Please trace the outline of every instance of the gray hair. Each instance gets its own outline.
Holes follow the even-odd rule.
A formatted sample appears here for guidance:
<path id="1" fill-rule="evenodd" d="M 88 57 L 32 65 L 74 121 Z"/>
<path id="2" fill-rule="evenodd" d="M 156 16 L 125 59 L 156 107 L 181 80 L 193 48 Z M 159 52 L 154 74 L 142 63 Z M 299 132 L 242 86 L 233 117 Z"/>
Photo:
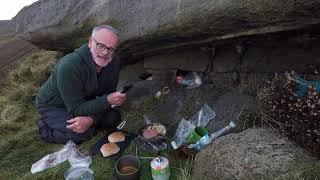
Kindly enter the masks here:
<path id="1" fill-rule="evenodd" d="M 91 36 L 93 36 L 95 32 L 96 32 L 102 29 L 105 29 L 109 31 L 115 33 L 119 40 L 120 36 L 119 35 L 119 31 L 111 26 L 109 25 L 99 25 L 97 26 L 96 26 L 93 28 Z"/>

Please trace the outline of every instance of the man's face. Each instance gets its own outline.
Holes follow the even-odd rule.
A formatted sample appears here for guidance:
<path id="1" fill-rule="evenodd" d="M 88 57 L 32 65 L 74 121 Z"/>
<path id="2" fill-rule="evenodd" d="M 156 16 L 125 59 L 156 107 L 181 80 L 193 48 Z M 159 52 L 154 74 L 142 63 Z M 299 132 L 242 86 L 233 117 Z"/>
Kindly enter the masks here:
<path id="1" fill-rule="evenodd" d="M 110 30 L 102 29 L 98 31 L 97 31 L 90 37 L 88 45 L 91 53 L 96 65 L 102 68 L 103 67 L 107 66 L 111 61 L 113 57 L 114 51 L 117 48 L 118 44 L 118 38 L 115 33 L 108 31 Z"/>

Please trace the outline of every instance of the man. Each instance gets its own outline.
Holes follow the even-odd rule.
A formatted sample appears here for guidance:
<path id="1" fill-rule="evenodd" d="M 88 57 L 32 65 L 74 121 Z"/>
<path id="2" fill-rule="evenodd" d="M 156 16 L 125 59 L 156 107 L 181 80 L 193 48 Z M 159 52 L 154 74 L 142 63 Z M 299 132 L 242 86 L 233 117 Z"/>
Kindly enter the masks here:
<path id="1" fill-rule="evenodd" d="M 120 68 L 120 62 L 115 53 L 119 43 L 119 37 L 118 33 L 113 27 L 106 25 L 100 25 L 93 28 L 92 34 L 87 45 L 83 46 L 71 53 L 63 57 L 56 65 L 49 79 L 41 87 L 37 95 L 36 102 L 36 106 L 41 116 L 38 122 L 38 126 L 40 135 L 45 141 L 53 143 L 65 143 L 69 140 L 79 143 L 89 139 L 96 133 L 97 129 L 115 128 L 119 124 L 121 117 L 119 112 L 110 106 L 120 106 L 126 101 L 126 95 L 116 91 Z"/>

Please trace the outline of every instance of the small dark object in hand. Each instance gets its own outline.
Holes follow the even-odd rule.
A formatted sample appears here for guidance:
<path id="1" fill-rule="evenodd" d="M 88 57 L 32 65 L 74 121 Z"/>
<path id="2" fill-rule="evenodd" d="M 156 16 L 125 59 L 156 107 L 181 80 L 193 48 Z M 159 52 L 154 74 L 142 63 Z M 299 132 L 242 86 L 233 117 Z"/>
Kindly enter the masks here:
<path id="1" fill-rule="evenodd" d="M 122 88 L 120 91 L 120 93 L 125 93 L 129 91 L 133 86 L 133 84 L 129 83 L 127 84 L 123 87 Z"/>

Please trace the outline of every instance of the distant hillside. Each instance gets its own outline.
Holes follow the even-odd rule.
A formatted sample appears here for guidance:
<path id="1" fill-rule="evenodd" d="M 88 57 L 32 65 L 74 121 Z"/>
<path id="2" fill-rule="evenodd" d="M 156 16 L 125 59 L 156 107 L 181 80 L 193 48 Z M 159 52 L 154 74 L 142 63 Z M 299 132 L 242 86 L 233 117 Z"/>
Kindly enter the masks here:
<path id="1" fill-rule="evenodd" d="M 14 32 L 14 26 L 12 25 L 10 20 L 0 20 L 0 34 L 5 34 L 10 32 Z"/>
<path id="2" fill-rule="evenodd" d="M 33 52 L 37 50 L 37 47 L 32 44 L 17 37 L 15 33 L 14 28 L 11 24 L 11 21 L 7 20 L 3 21 L 0 21 L 0 88 L 1 88 L 3 84 L 6 77 L 7 72 L 15 66 L 19 61 L 22 57 Z"/>

